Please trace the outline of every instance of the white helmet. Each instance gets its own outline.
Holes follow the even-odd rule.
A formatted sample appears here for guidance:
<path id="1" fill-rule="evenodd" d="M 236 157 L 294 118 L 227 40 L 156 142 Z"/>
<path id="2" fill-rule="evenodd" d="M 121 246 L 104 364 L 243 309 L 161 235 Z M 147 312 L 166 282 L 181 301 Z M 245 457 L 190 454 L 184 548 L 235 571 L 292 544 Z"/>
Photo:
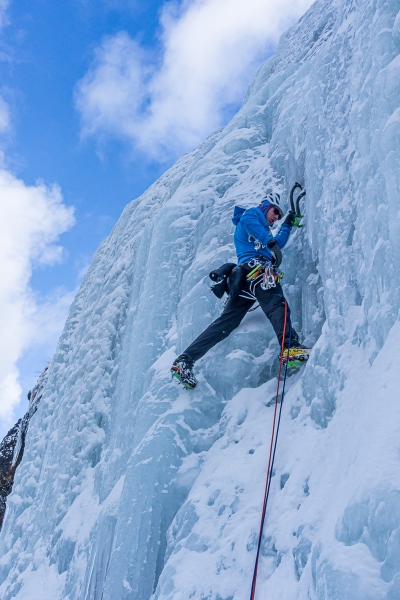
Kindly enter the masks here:
<path id="1" fill-rule="evenodd" d="M 262 202 L 268 202 L 273 206 L 275 206 L 279 208 L 282 214 L 284 213 L 284 209 L 283 204 L 281 201 L 280 193 L 272 192 L 265 197 L 264 197 Z"/>

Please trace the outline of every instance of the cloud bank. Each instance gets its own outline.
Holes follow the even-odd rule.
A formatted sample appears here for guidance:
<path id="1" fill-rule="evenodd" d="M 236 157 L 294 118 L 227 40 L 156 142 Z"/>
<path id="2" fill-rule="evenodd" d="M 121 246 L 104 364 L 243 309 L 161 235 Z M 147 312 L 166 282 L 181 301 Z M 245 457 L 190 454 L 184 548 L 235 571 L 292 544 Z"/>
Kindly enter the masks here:
<path id="1" fill-rule="evenodd" d="M 83 136 L 95 136 L 100 139 L 110 136 L 127 139 L 139 149 L 154 158 L 180 153 L 193 147 L 224 122 L 224 112 L 241 101 L 254 70 L 274 47 L 283 31 L 300 17 L 311 4 L 311 0 L 251 0 L 247 3 L 240 0 L 191 0 L 180 4 L 170 3 L 165 5 L 160 18 L 160 48 L 152 53 L 123 31 L 112 37 L 106 37 L 95 51 L 93 62 L 88 72 L 76 86 L 75 103 L 81 116 Z"/>
<path id="2" fill-rule="evenodd" d="M 33 186 L 28 186 L 0 165 L 0 333 L 0 417 L 3 427 L 12 424 L 13 411 L 20 401 L 21 389 L 19 378 L 18 362 L 26 350 L 36 343 L 44 342 L 43 331 L 49 337 L 56 328 L 59 335 L 61 315 L 65 315 L 65 297 L 61 296 L 51 303 L 41 304 L 35 296 L 30 286 L 31 271 L 36 267 L 52 265 L 62 260 L 62 248 L 55 244 L 59 236 L 74 224 L 73 209 L 64 206 L 60 188 L 55 185 L 49 187 L 40 182 Z"/>

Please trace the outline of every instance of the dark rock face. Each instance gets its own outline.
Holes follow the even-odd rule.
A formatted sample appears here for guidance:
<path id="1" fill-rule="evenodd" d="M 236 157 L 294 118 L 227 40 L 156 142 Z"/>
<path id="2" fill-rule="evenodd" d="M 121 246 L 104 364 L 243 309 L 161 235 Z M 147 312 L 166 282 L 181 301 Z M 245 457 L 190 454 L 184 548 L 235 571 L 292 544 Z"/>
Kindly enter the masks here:
<path id="1" fill-rule="evenodd" d="M 35 387 L 28 393 L 29 407 L 24 417 L 17 422 L 9 431 L 0 444 L 0 530 L 2 526 L 6 507 L 7 496 L 11 493 L 14 480 L 15 472 L 23 457 L 26 436 L 30 420 L 35 413 L 42 397 L 42 392 L 47 376 L 48 367 L 47 366 L 41 374 Z"/>

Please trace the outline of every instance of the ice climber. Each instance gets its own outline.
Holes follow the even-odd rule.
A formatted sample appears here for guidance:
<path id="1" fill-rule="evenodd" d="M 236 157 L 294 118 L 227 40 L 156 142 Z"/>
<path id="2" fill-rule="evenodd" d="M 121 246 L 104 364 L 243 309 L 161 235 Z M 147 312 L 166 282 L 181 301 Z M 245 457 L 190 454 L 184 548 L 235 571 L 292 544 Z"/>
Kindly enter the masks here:
<path id="1" fill-rule="evenodd" d="M 204 356 L 211 348 L 224 339 L 238 326 L 253 304 L 257 301 L 272 325 L 281 347 L 284 330 L 285 300 L 280 280 L 283 275 L 279 269 L 282 259 L 282 250 L 288 239 L 293 225 L 300 226 L 299 219 L 300 215 L 291 209 L 287 214 L 276 236 L 272 235 L 270 228 L 277 221 L 283 218 L 280 195 L 274 191 L 266 196 L 260 205 L 247 210 L 237 206 L 232 220 L 235 226 L 234 241 L 239 264 L 227 263 L 209 275 L 217 283 L 212 290 L 221 298 L 224 292 L 228 293 L 228 299 L 221 315 L 215 320 L 180 354 L 171 367 L 171 372 L 186 388 L 193 389 L 197 383 L 193 370 L 194 363 Z M 299 343 L 298 335 L 291 325 L 289 309 L 287 315 L 284 345 L 286 356 L 295 357 L 307 360 L 309 350 Z M 291 207 L 294 207 L 293 197 L 291 192 Z"/>

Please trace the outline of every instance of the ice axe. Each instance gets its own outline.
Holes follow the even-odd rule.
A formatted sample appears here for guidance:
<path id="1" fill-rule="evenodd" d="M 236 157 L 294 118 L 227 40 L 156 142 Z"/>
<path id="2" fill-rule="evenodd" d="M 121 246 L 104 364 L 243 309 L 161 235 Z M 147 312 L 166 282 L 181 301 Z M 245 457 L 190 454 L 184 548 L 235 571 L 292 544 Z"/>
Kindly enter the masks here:
<path id="1" fill-rule="evenodd" d="M 306 194 L 306 190 L 303 190 L 302 186 L 296 181 L 290 192 L 290 210 L 294 216 L 293 225 L 299 228 L 303 227 L 303 224 L 300 223 L 300 220 L 305 216 L 300 213 L 300 202 Z M 295 202 L 294 198 L 294 194 L 297 189 L 302 190 L 297 197 Z"/>

